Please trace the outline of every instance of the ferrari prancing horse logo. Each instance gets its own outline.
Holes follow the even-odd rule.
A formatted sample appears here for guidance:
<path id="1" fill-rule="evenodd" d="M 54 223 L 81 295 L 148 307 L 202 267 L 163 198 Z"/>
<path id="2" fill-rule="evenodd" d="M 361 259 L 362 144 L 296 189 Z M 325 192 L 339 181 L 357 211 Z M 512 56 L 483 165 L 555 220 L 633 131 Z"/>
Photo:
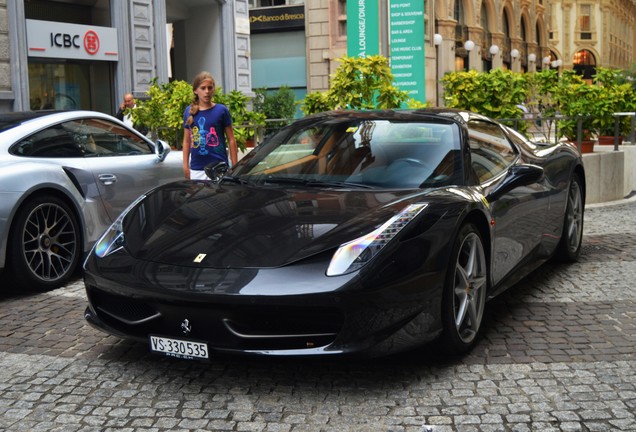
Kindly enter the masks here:
<path id="1" fill-rule="evenodd" d="M 184 319 L 184 320 L 181 325 L 182 330 L 184 335 L 188 335 L 191 332 L 192 328 L 190 323 L 188 319 Z"/>
<path id="2" fill-rule="evenodd" d="M 193 262 L 197 263 L 201 263 L 206 256 L 208 254 L 201 253 L 197 255 L 193 261 Z"/>

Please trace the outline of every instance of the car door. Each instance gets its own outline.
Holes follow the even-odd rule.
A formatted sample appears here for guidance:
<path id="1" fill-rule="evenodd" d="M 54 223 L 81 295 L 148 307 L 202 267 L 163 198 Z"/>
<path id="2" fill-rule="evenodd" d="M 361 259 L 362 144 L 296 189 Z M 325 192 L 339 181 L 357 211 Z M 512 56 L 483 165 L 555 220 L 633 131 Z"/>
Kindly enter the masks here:
<path id="1" fill-rule="evenodd" d="M 521 263 L 523 259 L 540 246 L 549 198 L 546 187 L 541 183 L 534 183 L 529 185 L 517 187 L 490 203 L 494 224 L 495 234 L 492 247 L 493 257 L 493 280 L 496 284 Z M 503 181 L 508 170 L 515 164 L 520 163 L 518 152 L 508 139 L 499 125 L 483 120 L 471 120 L 468 124 L 471 166 L 486 194 Z"/>
<path id="2" fill-rule="evenodd" d="M 181 165 L 167 163 L 158 159 L 153 145 L 119 124 L 105 119 L 89 118 L 73 122 L 75 137 L 76 141 L 81 142 L 83 147 L 85 160 L 94 177 L 95 183 L 104 204 L 108 216 L 113 220 L 132 202 L 146 191 L 159 185 L 182 177 L 182 170 Z"/>

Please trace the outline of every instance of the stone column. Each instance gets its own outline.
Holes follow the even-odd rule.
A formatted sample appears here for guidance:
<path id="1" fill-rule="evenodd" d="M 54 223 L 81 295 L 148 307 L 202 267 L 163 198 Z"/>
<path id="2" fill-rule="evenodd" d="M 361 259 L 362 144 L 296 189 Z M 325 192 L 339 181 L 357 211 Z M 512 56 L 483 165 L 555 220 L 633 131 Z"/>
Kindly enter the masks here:
<path id="1" fill-rule="evenodd" d="M 501 69 L 503 66 L 503 58 L 502 58 L 504 39 L 504 33 L 491 33 L 492 45 L 496 45 L 499 49 L 496 55 L 492 55 L 492 69 Z"/>
<path id="2" fill-rule="evenodd" d="M 542 59 L 540 51 L 537 42 L 528 42 L 527 46 L 528 64 L 528 72 L 537 72 L 537 64 L 541 64 Z M 534 54 L 535 58 L 535 61 L 530 61 L 531 54 Z"/>
<path id="3" fill-rule="evenodd" d="M 520 39 L 511 39 L 511 70 L 514 72 L 521 72 L 521 64 L 520 57 L 523 53 L 522 44 Z M 519 53 L 519 57 L 518 55 L 516 59 L 512 55 L 512 51 L 516 49 Z"/>
<path id="4" fill-rule="evenodd" d="M 469 64 L 469 69 L 479 72 L 483 72 L 482 51 L 482 43 L 481 45 L 483 31 L 479 28 L 469 27 L 468 31 L 469 35 L 469 39 L 475 44 L 474 48 L 468 52 Z"/>
<path id="5" fill-rule="evenodd" d="M 437 66 L 438 80 L 441 80 L 446 72 L 455 72 L 455 21 L 445 20 L 438 20 L 438 31 L 442 36 L 442 43 L 438 45 L 436 54 L 437 58 Z M 444 96 L 443 87 L 440 82 L 437 87 L 438 91 L 437 100 L 440 107 L 445 106 L 444 101 Z"/>

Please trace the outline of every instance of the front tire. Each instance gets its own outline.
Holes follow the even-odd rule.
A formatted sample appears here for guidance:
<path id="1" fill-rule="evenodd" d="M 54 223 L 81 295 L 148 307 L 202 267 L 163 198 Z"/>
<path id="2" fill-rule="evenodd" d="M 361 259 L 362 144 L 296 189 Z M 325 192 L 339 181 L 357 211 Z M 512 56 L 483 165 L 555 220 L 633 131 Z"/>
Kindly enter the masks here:
<path id="1" fill-rule="evenodd" d="M 475 342 L 481 327 L 485 306 L 488 281 L 488 273 L 482 238 L 476 227 L 472 224 L 466 224 L 461 228 L 455 241 L 446 279 L 442 305 L 442 321 L 443 325 L 442 342 L 449 353 L 454 354 L 461 354 L 471 349 Z"/>
<path id="2" fill-rule="evenodd" d="M 583 230 L 584 208 L 582 188 L 579 176 L 573 173 L 568 190 L 567 202 L 562 234 L 555 256 L 558 261 L 571 263 L 577 261 L 581 250 Z"/>
<path id="3" fill-rule="evenodd" d="M 66 283 L 76 270 L 81 254 L 80 230 L 76 218 L 68 205 L 60 199 L 53 197 L 38 197 L 29 201 L 17 212 L 12 229 L 9 255 L 14 279 L 22 287 L 38 290 L 48 290 L 60 287 Z"/>

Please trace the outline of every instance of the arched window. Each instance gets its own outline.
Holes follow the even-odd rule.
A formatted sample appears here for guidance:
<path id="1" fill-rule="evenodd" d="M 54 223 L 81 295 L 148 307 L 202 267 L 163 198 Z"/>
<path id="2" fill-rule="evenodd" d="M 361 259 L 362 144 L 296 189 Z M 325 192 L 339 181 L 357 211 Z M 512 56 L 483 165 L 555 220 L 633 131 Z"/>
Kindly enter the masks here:
<path id="1" fill-rule="evenodd" d="M 520 35 L 522 40 L 520 50 L 520 59 L 521 67 L 523 72 L 527 72 L 527 57 L 528 53 L 527 46 L 527 23 L 525 17 L 522 17 L 521 22 L 520 30 L 521 34 Z"/>
<path id="2" fill-rule="evenodd" d="M 575 72 L 580 75 L 585 79 L 592 79 L 596 72 L 596 60 L 594 55 L 590 51 L 586 50 L 580 50 L 574 54 L 573 59 L 573 68 Z"/>
<path id="3" fill-rule="evenodd" d="M 502 56 L 504 68 L 509 69 L 511 68 L 511 47 L 510 28 L 508 19 L 508 15 L 506 9 L 504 9 L 502 19 L 502 28 L 504 35 L 504 44 L 502 52 Z"/>
<path id="4" fill-rule="evenodd" d="M 469 36 L 468 32 L 468 28 L 465 22 L 464 8 L 462 0 L 455 0 L 453 17 L 456 21 L 455 39 L 456 43 L 455 54 L 455 70 L 468 70 L 468 53 L 464 48 L 464 42 L 468 40 Z"/>
<path id="5" fill-rule="evenodd" d="M 492 37 L 489 26 L 489 18 L 487 9 L 484 2 L 482 0 L 480 19 L 481 26 L 483 30 L 482 49 L 482 62 L 483 66 L 482 70 L 486 72 L 492 69 L 492 55 L 489 50 L 492 43 Z"/>

